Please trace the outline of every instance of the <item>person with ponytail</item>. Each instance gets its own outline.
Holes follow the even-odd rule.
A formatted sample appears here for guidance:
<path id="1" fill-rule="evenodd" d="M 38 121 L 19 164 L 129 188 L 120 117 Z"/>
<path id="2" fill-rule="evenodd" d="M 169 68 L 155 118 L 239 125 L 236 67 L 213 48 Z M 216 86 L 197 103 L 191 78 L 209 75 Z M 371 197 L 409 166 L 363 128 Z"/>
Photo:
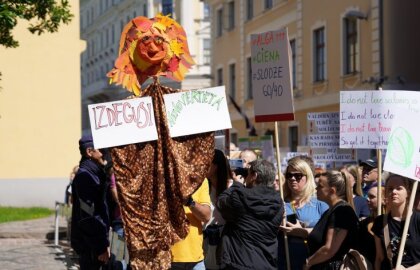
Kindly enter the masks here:
<path id="1" fill-rule="evenodd" d="M 352 202 L 352 188 L 344 173 L 337 171 L 328 171 L 320 176 L 317 188 L 317 193 L 318 199 L 326 202 L 329 206 L 329 210 L 325 212 L 308 236 L 309 258 L 307 259 L 303 269 L 320 270 L 330 270 L 339 269 L 344 256 L 349 250 L 357 245 L 358 235 L 358 219 L 353 208 L 348 202 Z"/>

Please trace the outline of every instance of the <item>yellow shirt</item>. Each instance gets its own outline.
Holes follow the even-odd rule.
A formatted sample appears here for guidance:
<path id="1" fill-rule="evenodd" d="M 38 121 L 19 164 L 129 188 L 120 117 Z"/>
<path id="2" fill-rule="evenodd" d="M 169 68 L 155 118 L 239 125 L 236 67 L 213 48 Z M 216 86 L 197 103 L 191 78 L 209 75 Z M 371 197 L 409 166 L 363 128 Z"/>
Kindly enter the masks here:
<path id="1" fill-rule="evenodd" d="M 184 206 L 184 210 L 188 219 L 190 222 L 189 232 L 185 239 L 178 242 L 174 244 L 171 249 L 172 257 L 172 262 L 196 262 L 200 261 L 204 259 L 203 244 L 203 237 L 202 228 L 203 224 L 192 213 L 189 207 Z M 193 200 L 197 203 L 208 205 L 210 208 L 211 202 L 209 192 L 209 184 L 207 179 L 205 179 L 200 187 L 192 196 Z"/>

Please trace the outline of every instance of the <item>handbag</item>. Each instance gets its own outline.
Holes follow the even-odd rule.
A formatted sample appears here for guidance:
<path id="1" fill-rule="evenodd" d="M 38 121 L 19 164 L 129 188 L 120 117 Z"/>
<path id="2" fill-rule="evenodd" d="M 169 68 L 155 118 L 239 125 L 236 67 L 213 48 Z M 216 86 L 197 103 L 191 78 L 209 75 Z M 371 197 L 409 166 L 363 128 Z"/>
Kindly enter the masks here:
<path id="1" fill-rule="evenodd" d="M 340 266 L 340 270 L 372 270 L 373 268 L 371 263 L 361 254 L 356 250 L 352 249 L 349 250 L 349 251 L 344 257 L 342 265 Z"/>
<path id="2" fill-rule="evenodd" d="M 220 243 L 221 237 L 221 232 L 223 227 L 224 226 L 220 225 L 213 224 L 213 225 L 206 226 L 208 227 L 204 230 L 204 237 L 208 239 L 208 245 L 215 246 L 216 246 Z"/>

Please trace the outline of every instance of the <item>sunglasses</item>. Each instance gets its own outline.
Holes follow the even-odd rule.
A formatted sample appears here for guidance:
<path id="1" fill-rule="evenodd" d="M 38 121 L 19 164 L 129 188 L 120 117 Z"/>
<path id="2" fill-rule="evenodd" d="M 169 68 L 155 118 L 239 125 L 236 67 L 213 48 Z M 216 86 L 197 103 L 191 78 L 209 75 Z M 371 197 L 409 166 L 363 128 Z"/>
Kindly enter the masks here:
<path id="1" fill-rule="evenodd" d="M 293 177 L 297 182 L 301 182 L 300 181 L 305 175 L 301 173 L 290 173 L 288 171 L 285 175 L 286 179 L 290 181 L 291 180 L 293 180 Z"/>

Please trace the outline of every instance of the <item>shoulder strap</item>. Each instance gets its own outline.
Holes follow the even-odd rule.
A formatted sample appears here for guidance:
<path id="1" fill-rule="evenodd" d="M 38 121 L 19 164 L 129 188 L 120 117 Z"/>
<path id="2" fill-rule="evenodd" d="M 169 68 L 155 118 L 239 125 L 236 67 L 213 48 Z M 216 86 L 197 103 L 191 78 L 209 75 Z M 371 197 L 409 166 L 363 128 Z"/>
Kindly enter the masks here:
<path id="1" fill-rule="evenodd" d="M 79 197 L 80 209 L 82 210 L 88 214 L 89 216 L 93 216 L 94 214 L 94 204 L 93 202 L 91 206 L 90 206 L 81 199 Z"/>
<path id="2" fill-rule="evenodd" d="M 384 233 L 384 238 L 386 253 L 387 257 L 391 264 L 392 266 L 392 251 L 390 245 L 390 238 L 388 222 L 387 223 L 388 215 L 386 214 L 383 215 Z"/>

